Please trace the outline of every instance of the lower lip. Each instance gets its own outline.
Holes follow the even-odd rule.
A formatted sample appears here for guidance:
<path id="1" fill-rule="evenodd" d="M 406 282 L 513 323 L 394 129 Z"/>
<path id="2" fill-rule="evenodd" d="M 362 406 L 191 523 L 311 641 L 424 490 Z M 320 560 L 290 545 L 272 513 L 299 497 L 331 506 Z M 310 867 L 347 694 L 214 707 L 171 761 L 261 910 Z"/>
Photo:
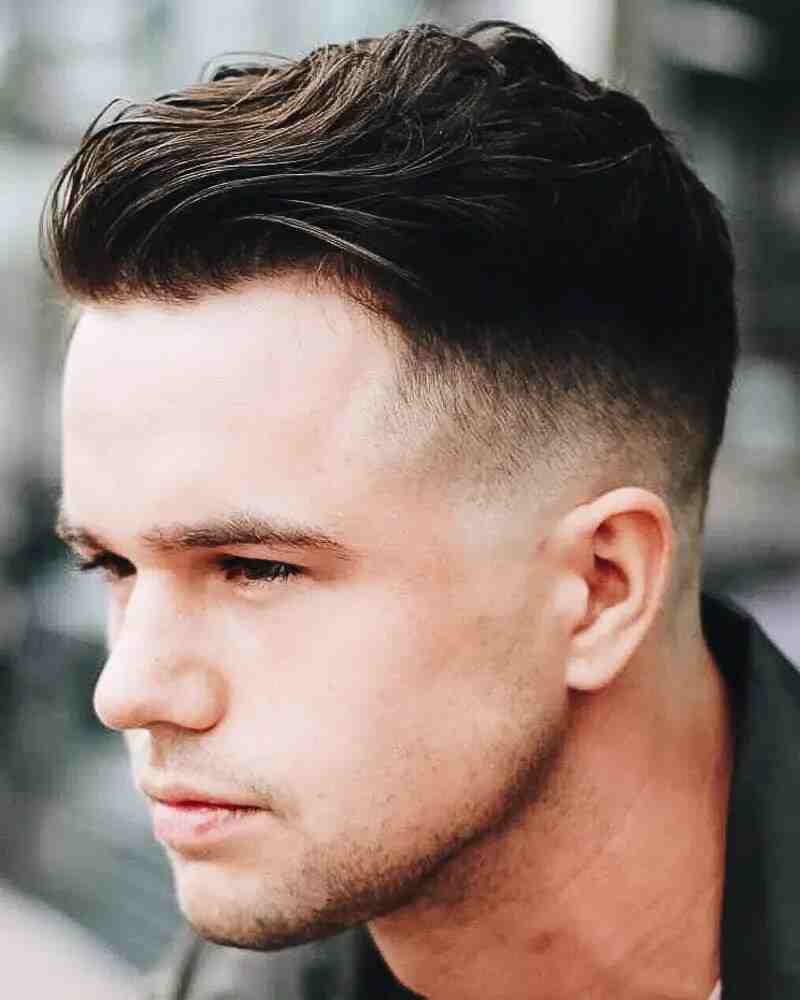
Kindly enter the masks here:
<path id="1" fill-rule="evenodd" d="M 209 847 L 213 842 L 231 838 L 254 819 L 264 814 L 262 809 L 228 806 L 199 802 L 185 802 L 171 803 L 154 801 L 152 805 L 152 815 L 154 835 L 161 842 L 178 851 L 195 847 Z"/>

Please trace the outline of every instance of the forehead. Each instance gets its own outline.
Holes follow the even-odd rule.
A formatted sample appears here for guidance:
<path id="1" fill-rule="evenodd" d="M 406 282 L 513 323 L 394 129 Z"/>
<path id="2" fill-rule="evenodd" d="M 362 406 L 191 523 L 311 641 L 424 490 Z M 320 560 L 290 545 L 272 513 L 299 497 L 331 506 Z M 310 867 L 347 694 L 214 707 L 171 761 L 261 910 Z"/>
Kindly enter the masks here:
<path id="1" fill-rule="evenodd" d="M 378 388 L 388 388 L 394 361 L 376 320 L 359 307 L 333 290 L 312 289 L 299 278 L 276 281 L 255 283 L 235 291 L 210 295 L 195 302 L 162 304 L 146 301 L 86 307 L 76 325 L 67 366 L 67 389 L 76 384 L 84 402 L 102 399 L 104 387 L 108 389 L 103 402 L 111 408 L 125 386 L 138 391 L 158 381 L 162 403 L 167 407 L 191 395 L 196 408 L 203 398 L 223 397 L 238 387 L 262 395 L 266 405 L 272 397 L 281 411 L 292 401 L 308 404 L 315 388 L 335 394 L 337 402 L 363 400 Z"/>
<path id="2" fill-rule="evenodd" d="M 66 504 L 111 504 L 122 494 L 135 495 L 143 507 L 202 500 L 207 507 L 229 507 L 251 498 L 235 495 L 237 490 L 279 495 L 285 502 L 312 496 L 317 491 L 335 494 L 337 483 L 353 492 L 391 460 L 391 442 L 386 432 L 387 402 L 394 398 L 395 356 L 373 317 L 334 291 L 311 289 L 297 280 L 282 279 L 258 284 L 188 304 L 168 305 L 145 302 L 88 307 L 78 321 L 67 361 L 64 388 L 64 490 Z"/>

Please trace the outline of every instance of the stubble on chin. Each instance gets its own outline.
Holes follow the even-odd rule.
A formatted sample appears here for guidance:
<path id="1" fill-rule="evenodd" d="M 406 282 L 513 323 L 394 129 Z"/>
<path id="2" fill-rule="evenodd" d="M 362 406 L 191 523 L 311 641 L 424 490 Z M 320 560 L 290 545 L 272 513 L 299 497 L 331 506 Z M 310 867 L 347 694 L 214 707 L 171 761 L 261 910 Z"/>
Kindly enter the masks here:
<path id="1" fill-rule="evenodd" d="M 202 938 L 223 945 L 255 950 L 272 951 L 321 939 L 359 925 L 408 911 L 444 910 L 465 912 L 479 906 L 493 891 L 493 878 L 502 878 L 496 861 L 503 856 L 503 843 L 531 811 L 540 807 L 552 794 L 551 780 L 564 743 L 563 719 L 545 726 L 533 751 L 519 761 L 491 802 L 466 802 L 458 817 L 445 817 L 441 829 L 420 831 L 409 824 L 385 831 L 377 845 L 374 832 L 352 830 L 335 841 L 323 844 L 307 843 L 303 854 L 268 878 L 255 867 L 242 892 L 215 896 L 211 878 L 207 893 L 189 892 L 182 886 L 181 861 L 173 860 L 179 903 L 188 921 Z M 214 866 L 211 858 L 199 863 Z"/>

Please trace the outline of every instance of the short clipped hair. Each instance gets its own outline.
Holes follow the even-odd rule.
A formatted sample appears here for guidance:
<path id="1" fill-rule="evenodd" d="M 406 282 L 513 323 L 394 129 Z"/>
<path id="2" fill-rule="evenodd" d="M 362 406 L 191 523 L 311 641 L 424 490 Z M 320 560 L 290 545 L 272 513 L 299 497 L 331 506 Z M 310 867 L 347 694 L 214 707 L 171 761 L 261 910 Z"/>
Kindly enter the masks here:
<path id="1" fill-rule="evenodd" d="M 422 399 L 504 471 L 526 469 L 541 455 L 578 454 L 586 443 L 599 462 L 616 453 L 632 456 L 642 482 L 659 481 L 671 501 L 705 500 L 711 467 L 721 438 L 737 348 L 731 240 L 718 203 L 638 99 L 571 70 L 537 35 L 514 24 L 494 20 L 455 34 L 425 23 L 372 39 L 321 47 L 299 61 L 259 60 L 217 66 L 206 81 L 144 103 L 113 102 L 96 121 L 56 180 L 43 214 L 42 245 L 48 268 L 68 295 L 79 302 L 188 301 L 214 290 L 229 290 L 248 280 L 300 271 L 321 276 L 396 324 L 405 351 L 403 397 Z"/>

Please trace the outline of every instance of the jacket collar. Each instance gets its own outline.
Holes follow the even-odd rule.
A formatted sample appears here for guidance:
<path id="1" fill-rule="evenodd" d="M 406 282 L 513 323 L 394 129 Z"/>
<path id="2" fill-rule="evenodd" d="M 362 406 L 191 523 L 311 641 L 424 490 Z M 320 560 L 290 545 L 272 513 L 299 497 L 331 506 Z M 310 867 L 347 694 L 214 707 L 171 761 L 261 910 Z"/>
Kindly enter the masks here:
<path id="1" fill-rule="evenodd" d="M 800 995 L 800 760 L 800 674 L 771 643 L 754 621 L 730 604 L 708 598 L 703 603 L 703 623 L 707 641 L 730 690 L 735 718 L 735 754 L 728 813 L 725 890 L 722 919 L 721 948 L 722 977 L 725 1000 L 781 1000 Z"/>

